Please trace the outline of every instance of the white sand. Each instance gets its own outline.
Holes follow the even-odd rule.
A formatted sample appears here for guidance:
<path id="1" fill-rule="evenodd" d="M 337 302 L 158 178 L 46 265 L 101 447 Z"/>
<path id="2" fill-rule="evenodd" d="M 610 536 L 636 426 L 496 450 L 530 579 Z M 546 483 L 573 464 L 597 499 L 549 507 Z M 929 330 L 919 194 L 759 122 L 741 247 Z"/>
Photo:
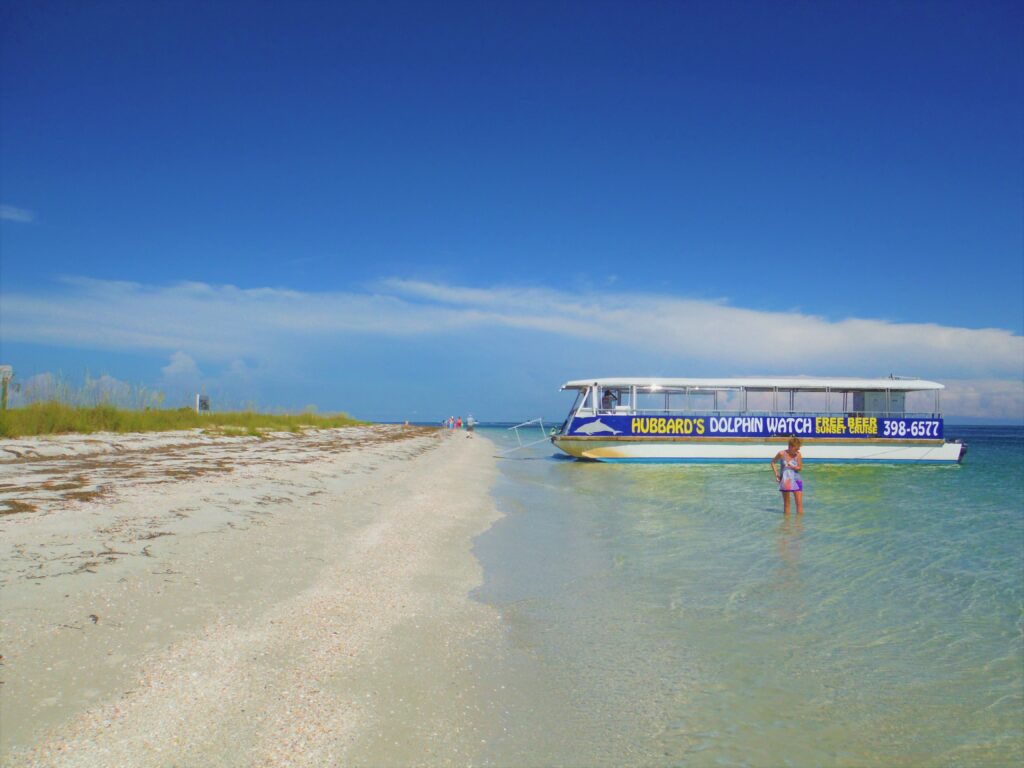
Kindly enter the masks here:
<path id="1" fill-rule="evenodd" d="M 472 539 L 498 517 L 488 492 L 496 474 L 488 440 L 377 427 L 277 436 L 270 440 L 191 438 L 189 433 L 142 440 L 105 437 L 88 444 L 88 456 L 69 439 L 40 448 L 19 440 L 12 453 L 53 457 L 0 462 L 0 502 L 22 511 L 0 517 L 0 571 L 3 605 L 3 686 L 0 690 L 0 747 L 4 764 L 82 766 L 409 764 L 472 763 L 472 745 L 486 740 L 496 718 L 480 708 L 482 675 L 466 672 L 483 649 L 501 641 L 498 614 L 467 596 L 482 576 L 470 550 Z"/>

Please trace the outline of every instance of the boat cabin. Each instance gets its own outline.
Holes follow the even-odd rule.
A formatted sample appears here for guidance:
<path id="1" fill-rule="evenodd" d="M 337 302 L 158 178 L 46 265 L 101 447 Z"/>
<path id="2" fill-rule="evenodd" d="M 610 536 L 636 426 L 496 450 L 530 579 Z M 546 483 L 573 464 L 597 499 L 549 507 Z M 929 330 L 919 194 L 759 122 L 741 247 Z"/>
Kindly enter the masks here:
<path id="1" fill-rule="evenodd" d="M 606 415 L 722 415 L 733 413 L 748 415 L 826 415 L 940 418 L 942 384 L 923 380 L 893 377 L 883 379 L 820 378 L 789 377 L 785 378 L 733 378 L 729 379 L 671 378 L 633 378 L 568 381 L 561 389 L 578 391 L 570 416 L 582 417 Z"/>

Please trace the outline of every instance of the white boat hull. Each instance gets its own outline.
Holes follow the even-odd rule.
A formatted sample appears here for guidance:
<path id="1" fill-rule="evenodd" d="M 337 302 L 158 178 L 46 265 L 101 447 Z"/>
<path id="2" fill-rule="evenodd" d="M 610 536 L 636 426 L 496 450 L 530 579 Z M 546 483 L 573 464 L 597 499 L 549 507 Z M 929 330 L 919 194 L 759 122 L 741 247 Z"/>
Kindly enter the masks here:
<path id="1" fill-rule="evenodd" d="M 554 445 L 568 454 L 578 458 L 608 462 L 695 463 L 768 462 L 780 451 L 786 448 L 787 438 L 754 441 L 674 440 L 582 437 L 558 435 L 552 438 Z M 914 442 L 857 440 L 845 442 L 805 441 L 801 449 L 805 461 L 829 463 L 861 462 L 870 463 L 958 463 L 965 447 L 960 443 L 948 443 L 940 441 L 920 441 Z"/>

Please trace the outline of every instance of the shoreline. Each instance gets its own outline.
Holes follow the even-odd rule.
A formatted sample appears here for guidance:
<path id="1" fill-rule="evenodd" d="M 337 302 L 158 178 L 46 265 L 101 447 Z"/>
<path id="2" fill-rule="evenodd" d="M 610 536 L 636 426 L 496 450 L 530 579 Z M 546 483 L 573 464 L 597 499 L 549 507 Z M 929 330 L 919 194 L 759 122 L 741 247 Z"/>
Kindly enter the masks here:
<path id="1" fill-rule="evenodd" d="M 168 760 L 200 765 L 321 764 L 326 761 L 465 762 L 473 735 L 490 728 L 490 718 L 459 706 L 460 696 L 435 696 L 439 684 L 469 691 L 474 681 L 464 668 L 473 644 L 501 640 L 501 616 L 468 596 L 483 578 L 471 542 L 500 516 L 489 493 L 498 473 L 487 438 L 379 426 L 340 429 L 260 441 L 217 437 L 210 445 L 146 449 L 131 461 L 78 457 L 0 464 L 6 481 L 39 473 L 34 511 L 2 516 L 4 616 L 3 702 L 0 708 L 3 765 L 165 765 Z M 59 492 L 61 463 L 74 479 L 108 486 L 94 497 L 39 499 Z M 218 466 L 199 475 L 180 466 L 200 458 Z"/>

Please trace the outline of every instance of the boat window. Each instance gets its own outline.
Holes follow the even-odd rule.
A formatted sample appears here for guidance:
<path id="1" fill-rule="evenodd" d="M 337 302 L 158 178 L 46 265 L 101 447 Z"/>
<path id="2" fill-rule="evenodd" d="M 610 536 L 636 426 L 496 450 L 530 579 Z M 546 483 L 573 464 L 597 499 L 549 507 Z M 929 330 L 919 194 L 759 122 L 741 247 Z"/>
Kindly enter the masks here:
<path id="1" fill-rule="evenodd" d="M 576 396 L 569 412 L 571 415 L 576 412 L 579 407 L 581 406 L 586 390 L 576 390 Z"/>
<path id="2" fill-rule="evenodd" d="M 887 393 L 886 410 L 888 414 L 901 415 L 905 412 L 906 393 L 901 391 L 891 392 Z"/>
<path id="3" fill-rule="evenodd" d="M 663 413 L 712 412 L 726 410 L 742 410 L 743 406 L 742 392 L 737 390 L 712 390 L 660 389 L 652 390 L 636 389 L 636 413 Z"/>
<path id="4" fill-rule="evenodd" d="M 630 412 L 630 388 L 626 387 L 609 387 L 601 389 L 600 407 L 600 411 L 608 413 L 619 412 Z"/>
<path id="5" fill-rule="evenodd" d="M 667 394 L 662 390 L 651 391 L 638 389 L 636 395 L 636 402 L 635 404 L 637 413 L 657 413 L 664 412 L 667 407 Z"/>
<path id="6" fill-rule="evenodd" d="M 716 410 L 716 403 L 715 392 L 706 390 L 702 391 L 691 391 L 687 393 L 677 393 L 672 395 L 672 404 L 674 409 L 684 411 L 712 411 Z"/>
<path id="7" fill-rule="evenodd" d="M 876 415 L 895 414 L 903 414 L 905 410 L 906 393 L 901 391 L 865 391 L 852 393 L 853 412 L 860 414 Z"/>
<path id="8" fill-rule="evenodd" d="M 594 411 L 594 406 L 592 394 L 595 390 L 594 388 L 586 388 L 581 390 L 577 397 L 577 401 L 574 409 L 577 414 L 592 414 Z"/>
<path id="9" fill-rule="evenodd" d="M 746 390 L 746 410 L 753 412 L 770 412 L 774 410 L 774 400 L 772 391 L 760 390 Z"/>
<path id="10" fill-rule="evenodd" d="M 620 411 L 629 412 L 632 408 L 632 391 L 630 387 L 616 388 L 617 399 L 615 411 Z"/>
<path id="11" fill-rule="evenodd" d="M 793 411 L 800 413 L 817 413 L 826 412 L 827 397 L 825 391 L 807 391 L 797 390 L 793 392 Z"/>
<path id="12" fill-rule="evenodd" d="M 739 389 L 731 390 L 719 390 L 717 394 L 717 411 L 742 411 L 746 409 L 743 390 Z"/>

